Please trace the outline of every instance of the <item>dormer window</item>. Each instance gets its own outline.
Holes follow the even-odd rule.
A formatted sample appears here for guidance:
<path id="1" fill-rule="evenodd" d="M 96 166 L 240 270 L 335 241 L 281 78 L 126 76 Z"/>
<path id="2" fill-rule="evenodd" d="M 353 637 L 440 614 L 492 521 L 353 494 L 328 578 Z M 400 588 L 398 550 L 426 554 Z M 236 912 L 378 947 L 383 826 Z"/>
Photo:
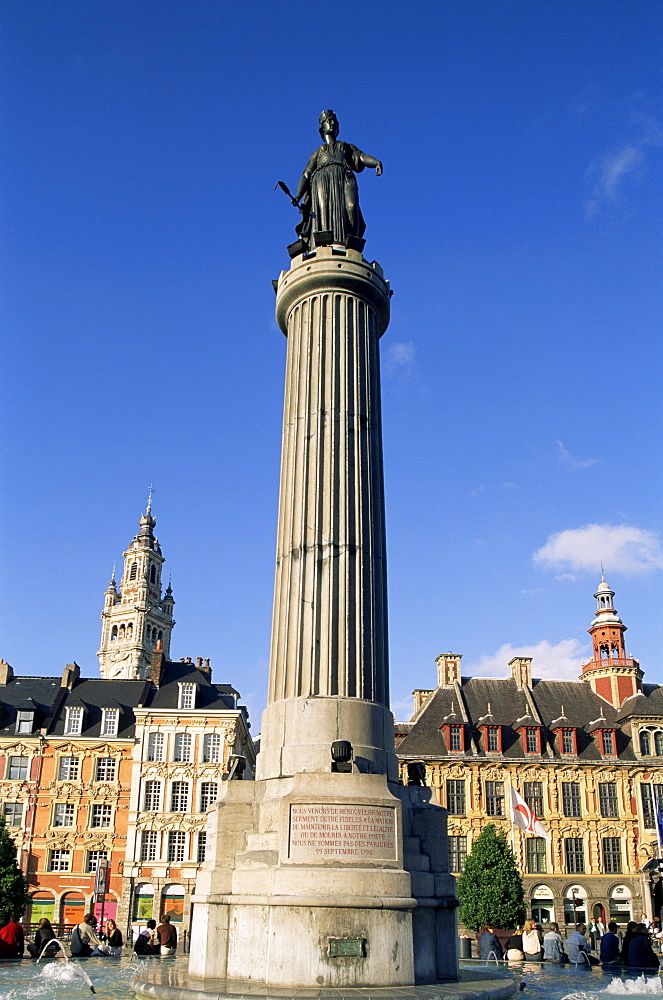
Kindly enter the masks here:
<path id="1" fill-rule="evenodd" d="M 612 730 L 601 730 L 600 734 L 601 751 L 603 755 L 614 755 L 616 752 L 615 739 L 616 733 Z"/>
<path id="2" fill-rule="evenodd" d="M 501 752 L 501 730 L 499 726 L 489 726 L 485 727 L 486 739 L 486 748 L 487 752 Z"/>
<path id="3" fill-rule="evenodd" d="M 640 753 L 644 756 L 651 756 L 651 740 L 650 733 L 645 730 L 639 732 Z"/>
<path id="4" fill-rule="evenodd" d="M 541 753 L 540 738 L 540 730 L 534 727 L 532 728 L 527 727 L 525 731 L 525 748 L 527 753 Z"/>
<path id="5" fill-rule="evenodd" d="M 193 683 L 180 683 L 178 686 L 179 690 L 178 709 L 193 709 L 195 706 L 195 697 L 196 685 Z"/>
<path id="6" fill-rule="evenodd" d="M 16 734 L 23 734 L 25 735 L 32 734 L 34 727 L 34 711 L 18 711 L 17 714 L 15 730 Z"/>
<path id="7" fill-rule="evenodd" d="M 117 736 L 119 723 L 119 708 L 103 708 L 102 711 L 101 736 Z"/>
<path id="8" fill-rule="evenodd" d="M 445 741 L 448 752 L 463 752 L 465 748 L 464 743 L 464 726 L 461 724 L 446 724 L 440 728 Z"/>
<path id="9" fill-rule="evenodd" d="M 561 732 L 561 753 L 566 754 L 573 755 L 577 754 L 577 741 L 575 729 L 563 729 Z"/>
<path id="10" fill-rule="evenodd" d="M 82 732 L 83 716 L 83 707 L 68 707 L 66 710 L 64 731 L 65 735 L 78 735 Z"/>

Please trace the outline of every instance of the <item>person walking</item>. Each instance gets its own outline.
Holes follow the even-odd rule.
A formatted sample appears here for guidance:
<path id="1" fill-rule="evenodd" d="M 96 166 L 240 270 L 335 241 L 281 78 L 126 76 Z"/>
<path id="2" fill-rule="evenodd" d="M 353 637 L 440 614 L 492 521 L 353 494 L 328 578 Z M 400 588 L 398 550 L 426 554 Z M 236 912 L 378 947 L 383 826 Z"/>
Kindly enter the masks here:
<path id="1" fill-rule="evenodd" d="M 524 957 L 526 961 L 535 961 L 539 962 L 543 960 L 543 949 L 542 936 L 534 919 L 529 919 L 525 921 L 522 934 L 523 950 Z"/>
<path id="2" fill-rule="evenodd" d="M 172 925 L 170 915 L 165 913 L 162 918 L 162 922 L 157 928 L 157 935 L 160 946 L 160 952 L 161 956 L 169 956 L 175 953 L 177 945 L 177 933 L 176 928 Z"/>
<path id="3" fill-rule="evenodd" d="M 495 931 L 491 925 L 485 925 L 479 937 L 479 958 L 486 960 L 490 958 L 503 959 L 503 950 Z"/>
<path id="4" fill-rule="evenodd" d="M 608 931 L 602 936 L 600 946 L 600 959 L 602 964 L 621 964 L 620 949 L 620 943 L 617 934 L 618 926 L 616 922 L 610 921 L 608 924 Z"/>
<path id="5" fill-rule="evenodd" d="M 561 962 L 568 960 L 564 952 L 563 940 L 559 932 L 559 925 L 555 922 L 551 922 L 548 931 L 543 937 L 543 960 L 551 962 Z"/>

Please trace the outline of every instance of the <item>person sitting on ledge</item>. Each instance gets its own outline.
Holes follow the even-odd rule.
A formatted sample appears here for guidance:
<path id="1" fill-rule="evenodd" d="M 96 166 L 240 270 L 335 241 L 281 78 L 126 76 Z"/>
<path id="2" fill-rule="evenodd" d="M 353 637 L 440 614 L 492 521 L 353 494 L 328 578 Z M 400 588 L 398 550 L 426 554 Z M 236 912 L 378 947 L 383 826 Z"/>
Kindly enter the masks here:
<path id="1" fill-rule="evenodd" d="M 19 916 L 13 915 L 7 924 L 0 929 L 0 958 L 22 958 L 24 951 L 24 935 Z"/>
<path id="2" fill-rule="evenodd" d="M 590 954 L 590 945 L 585 936 L 586 928 L 586 923 L 580 923 L 576 925 L 576 929 L 567 939 L 567 951 L 570 963 L 576 965 L 599 965 L 599 959 Z"/>
<path id="3" fill-rule="evenodd" d="M 620 949 L 620 942 L 617 936 L 618 926 L 615 921 L 608 922 L 608 932 L 601 937 L 600 950 L 600 959 L 603 964 L 621 964 Z"/>
<path id="4" fill-rule="evenodd" d="M 628 953 L 628 965 L 632 967 L 652 969 L 659 969 L 659 961 L 652 948 L 648 929 L 645 923 L 641 923 L 637 925 L 635 934 L 631 940 Z"/>
<path id="5" fill-rule="evenodd" d="M 503 957 L 503 950 L 495 931 L 491 925 L 485 925 L 479 937 L 478 945 L 479 949 L 479 958 L 485 960 L 495 958 L 500 961 Z"/>

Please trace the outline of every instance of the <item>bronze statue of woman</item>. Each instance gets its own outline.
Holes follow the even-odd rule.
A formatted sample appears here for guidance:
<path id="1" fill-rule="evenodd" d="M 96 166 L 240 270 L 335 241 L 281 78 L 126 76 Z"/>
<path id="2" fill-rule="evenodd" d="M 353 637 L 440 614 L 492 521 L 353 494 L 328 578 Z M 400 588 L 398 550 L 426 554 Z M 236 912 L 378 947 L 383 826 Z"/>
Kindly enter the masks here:
<path id="1" fill-rule="evenodd" d="M 332 233 L 332 243 L 345 245 L 349 236 L 361 238 L 365 230 L 365 223 L 359 206 L 357 181 L 355 175 L 366 167 L 374 167 L 378 176 L 382 173 L 382 163 L 351 144 L 338 140 L 339 125 L 334 111 L 329 109 L 322 112 L 319 119 L 323 143 L 311 156 L 300 179 L 293 202 L 302 212 L 302 222 L 295 228 L 301 240 L 310 248 L 314 243 L 314 233 L 319 232 Z"/>

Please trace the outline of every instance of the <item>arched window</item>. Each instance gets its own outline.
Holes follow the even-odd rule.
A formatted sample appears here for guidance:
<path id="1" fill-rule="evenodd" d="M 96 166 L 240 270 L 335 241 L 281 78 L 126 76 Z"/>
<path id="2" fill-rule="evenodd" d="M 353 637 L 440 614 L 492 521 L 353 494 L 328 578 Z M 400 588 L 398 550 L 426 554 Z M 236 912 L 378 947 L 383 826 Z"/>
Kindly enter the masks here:
<path id="1" fill-rule="evenodd" d="M 617 646 L 613 642 L 611 650 L 611 656 L 614 658 L 618 658 L 619 654 L 619 650 Z"/>
<path id="2" fill-rule="evenodd" d="M 132 581 L 136 579 L 137 573 L 137 564 L 138 563 L 134 562 L 131 565 L 129 579 Z"/>
<path id="3" fill-rule="evenodd" d="M 156 579 L 156 569 L 155 565 L 152 565 L 150 569 L 150 581 L 151 583 L 155 583 Z"/>
<path id="4" fill-rule="evenodd" d="M 152 631 L 152 640 L 155 644 L 157 640 L 157 631 L 156 626 Z"/>
<path id="5" fill-rule="evenodd" d="M 600 647 L 600 656 L 602 660 L 604 659 L 608 659 L 609 650 L 608 649 L 608 645 L 603 643 Z"/>
<path id="6" fill-rule="evenodd" d="M 645 730 L 640 731 L 640 751 L 642 755 L 647 756 L 651 755 L 651 742 L 650 733 Z"/>
<path id="7" fill-rule="evenodd" d="M 160 631 L 158 633 L 158 640 L 161 641 L 163 640 L 163 633 L 164 632 Z"/>
<path id="8" fill-rule="evenodd" d="M 663 756 L 663 732 L 657 730 L 654 735 L 655 756 Z"/>
<path id="9" fill-rule="evenodd" d="M 131 639 L 133 636 L 133 622 L 132 624 L 131 622 L 127 624 L 127 629 L 126 633 L 127 639 Z"/>
<path id="10" fill-rule="evenodd" d="M 111 637 L 111 641 L 116 641 L 118 636 L 118 630 L 117 625 L 112 626 Z"/>
<path id="11" fill-rule="evenodd" d="M 123 641 L 125 637 L 125 625 L 121 623 L 119 630 L 119 641 Z"/>

